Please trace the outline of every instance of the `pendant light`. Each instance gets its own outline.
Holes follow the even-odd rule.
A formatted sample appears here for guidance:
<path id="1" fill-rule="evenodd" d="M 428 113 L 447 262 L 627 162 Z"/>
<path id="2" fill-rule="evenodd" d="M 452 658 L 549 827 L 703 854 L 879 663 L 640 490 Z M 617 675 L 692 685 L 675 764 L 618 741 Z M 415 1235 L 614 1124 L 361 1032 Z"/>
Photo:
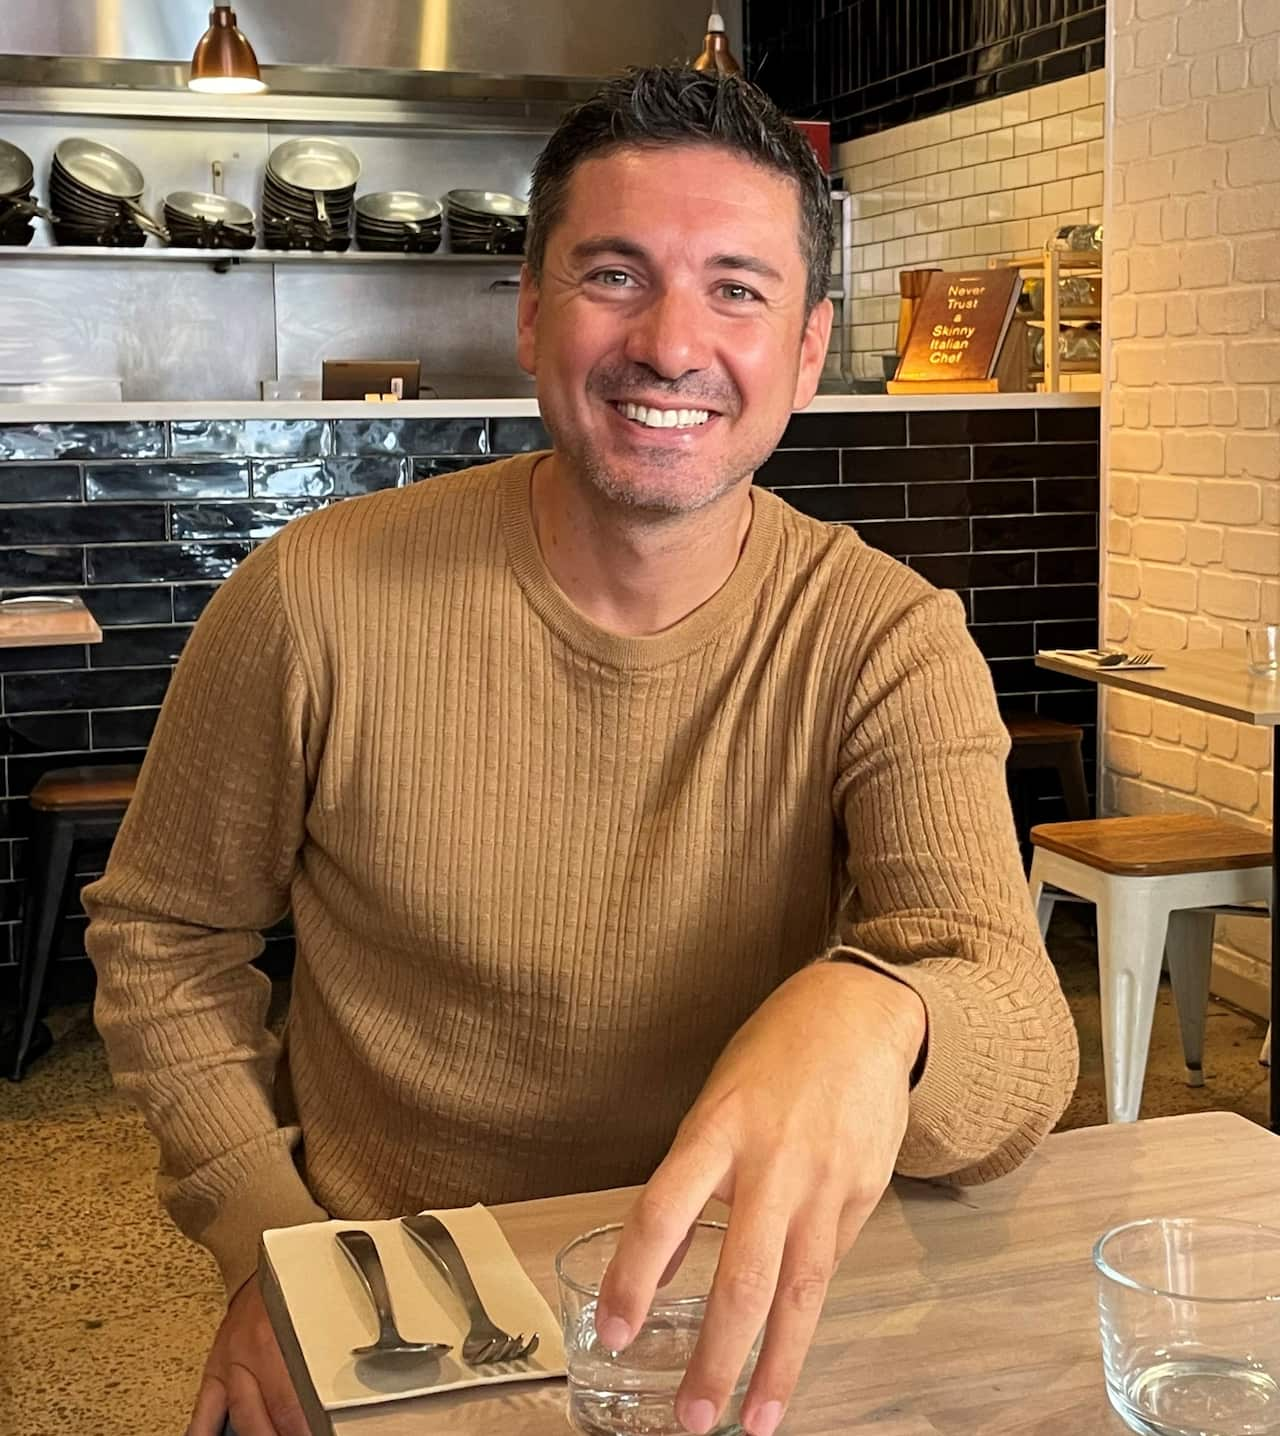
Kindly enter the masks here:
<path id="1" fill-rule="evenodd" d="M 263 92 L 267 87 L 261 77 L 258 62 L 252 46 L 237 26 L 235 13 L 230 7 L 230 0 L 214 0 L 209 27 L 198 42 L 192 59 L 189 89 L 203 93 L 226 94 L 246 94 Z"/>
<path id="2" fill-rule="evenodd" d="M 703 51 L 693 63 L 692 68 L 699 71 L 716 71 L 724 75 L 736 75 L 741 73 L 741 67 L 729 48 L 724 20 L 719 11 L 718 0 L 712 0 L 712 10 L 708 20 Z"/>

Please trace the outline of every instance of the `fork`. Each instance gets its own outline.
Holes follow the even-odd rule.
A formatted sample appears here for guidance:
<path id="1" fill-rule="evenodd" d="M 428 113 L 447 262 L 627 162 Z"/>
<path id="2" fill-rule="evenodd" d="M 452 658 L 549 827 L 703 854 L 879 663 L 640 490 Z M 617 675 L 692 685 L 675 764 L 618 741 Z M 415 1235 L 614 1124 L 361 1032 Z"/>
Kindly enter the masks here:
<path id="1" fill-rule="evenodd" d="M 1099 660 L 1097 667 L 1142 667 L 1149 663 L 1154 656 L 1152 652 L 1146 651 L 1132 654 L 1127 654 L 1123 652 L 1110 653 Z"/>
<path id="2" fill-rule="evenodd" d="M 428 1214 L 400 1218 L 401 1224 L 451 1285 L 466 1306 L 471 1328 L 462 1346 L 463 1359 L 470 1366 L 522 1360 L 532 1355 L 538 1347 L 539 1337 L 535 1332 L 526 1343 L 523 1334 L 512 1336 L 494 1323 L 483 1306 L 463 1257 L 447 1228 L 436 1218 Z"/>

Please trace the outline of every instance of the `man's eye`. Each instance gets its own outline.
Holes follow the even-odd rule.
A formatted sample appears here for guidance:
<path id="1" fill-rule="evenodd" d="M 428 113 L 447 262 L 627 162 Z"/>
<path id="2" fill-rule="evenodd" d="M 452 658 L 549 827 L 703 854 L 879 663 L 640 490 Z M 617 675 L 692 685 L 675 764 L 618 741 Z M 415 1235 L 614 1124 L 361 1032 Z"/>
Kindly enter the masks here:
<path id="1" fill-rule="evenodd" d="M 754 292 L 744 285 L 738 283 L 726 282 L 719 287 L 723 296 L 736 303 L 745 303 L 759 298 Z"/>
<path id="2" fill-rule="evenodd" d="M 597 272 L 592 276 L 593 280 L 607 287 L 622 288 L 631 282 L 631 276 L 624 271 L 618 270 L 605 270 Z"/>

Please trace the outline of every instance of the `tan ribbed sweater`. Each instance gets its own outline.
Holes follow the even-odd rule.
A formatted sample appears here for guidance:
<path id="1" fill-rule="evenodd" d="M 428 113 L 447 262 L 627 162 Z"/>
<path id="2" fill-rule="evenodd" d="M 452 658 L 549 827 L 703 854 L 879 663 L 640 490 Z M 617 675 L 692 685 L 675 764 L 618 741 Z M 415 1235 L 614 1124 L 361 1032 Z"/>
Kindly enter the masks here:
<path id="1" fill-rule="evenodd" d="M 978 1180 L 1009 1170 L 1053 1126 L 1075 1082 L 1074 1027 L 1037 932 L 1015 846 L 1004 782 L 1005 733 L 959 603 L 842 529 L 811 521 L 761 490 L 738 567 L 711 601 L 658 637 L 624 638 L 596 629 L 562 596 L 543 563 L 530 516 L 531 455 L 333 506 L 297 521 L 247 559 L 217 593 L 184 651 L 106 876 L 86 891 L 90 952 L 99 976 L 97 1015 L 117 1081 L 139 1101 L 162 1149 L 161 1194 L 178 1225 L 213 1252 L 231 1289 L 253 1270 L 261 1230 L 335 1214 L 351 1219 L 645 1181 L 728 1039 L 773 988 L 805 963 L 833 951 L 887 967 L 918 991 L 928 1010 L 929 1038 L 898 1169 Z M 298 940 L 284 1062 L 263 1024 L 269 985 L 249 966 L 265 929 L 291 908 Z"/>

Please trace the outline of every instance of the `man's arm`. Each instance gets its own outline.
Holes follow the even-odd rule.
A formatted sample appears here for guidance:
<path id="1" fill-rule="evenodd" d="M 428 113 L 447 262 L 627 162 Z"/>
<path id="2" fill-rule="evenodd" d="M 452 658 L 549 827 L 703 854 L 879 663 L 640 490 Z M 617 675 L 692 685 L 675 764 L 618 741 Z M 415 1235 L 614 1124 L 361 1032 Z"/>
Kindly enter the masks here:
<path id="1" fill-rule="evenodd" d="M 1007 731 L 1000 719 L 988 670 L 966 630 L 961 605 L 952 594 L 931 593 L 896 619 L 878 641 L 857 676 L 835 800 L 848 840 L 848 868 L 853 890 L 836 956 L 860 962 L 908 984 L 923 1001 L 929 1022 L 925 1058 L 912 1092 L 908 1127 L 896 1170 L 911 1176 L 950 1175 L 961 1181 L 980 1182 L 1010 1171 L 1053 1128 L 1075 1088 L 1078 1052 L 1074 1023 L 1039 933 L 1016 843 L 1006 785 Z"/>
<path id="2" fill-rule="evenodd" d="M 261 932 L 284 914 L 304 827 L 307 788 L 306 747 L 315 719 L 276 580 L 278 540 L 251 555 L 215 595 L 182 655 L 105 876 L 83 894 L 91 920 L 86 943 L 99 978 L 95 1013 L 116 1082 L 139 1104 L 161 1148 L 160 1194 L 179 1228 L 213 1253 L 229 1292 L 235 1292 L 255 1270 L 261 1230 L 324 1218 L 293 1163 L 298 1130 L 279 1126 L 271 1093 L 279 1046 L 264 1027 L 270 983 L 249 965 L 263 947 Z"/>
<path id="3" fill-rule="evenodd" d="M 660 1281 L 708 1198 L 715 1196 L 733 1207 L 701 1334 L 676 1398 L 676 1413 L 687 1431 L 709 1432 L 720 1419 L 756 1332 L 765 1336 L 742 1407 L 741 1423 L 752 1436 L 771 1436 L 782 1419 L 815 1329 L 831 1273 L 853 1244 L 895 1171 L 980 1179 L 1012 1167 L 1055 1122 L 1075 1082 L 1074 1027 L 1036 928 L 1016 849 L 1004 783 L 1005 736 L 984 665 L 965 630 L 959 603 L 950 595 L 930 594 L 887 623 L 856 674 L 834 803 L 849 844 L 851 943 L 794 973 L 748 1020 L 723 1052 L 665 1158 L 634 1205 L 601 1289 L 595 1320 L 602 1342 L 616 1350 L 632 1341 Z"/>

